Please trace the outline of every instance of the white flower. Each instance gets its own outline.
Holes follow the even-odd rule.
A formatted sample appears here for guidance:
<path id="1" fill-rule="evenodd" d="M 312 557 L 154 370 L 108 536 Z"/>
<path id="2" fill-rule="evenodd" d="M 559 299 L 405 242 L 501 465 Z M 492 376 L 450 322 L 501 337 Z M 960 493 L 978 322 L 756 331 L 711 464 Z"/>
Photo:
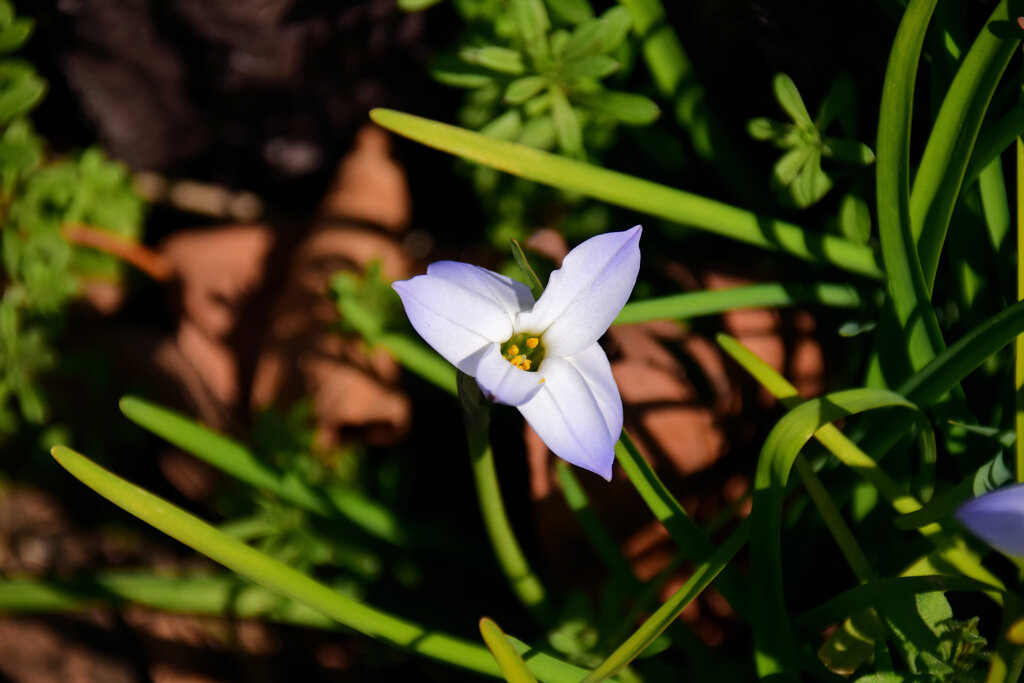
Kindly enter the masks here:
<path id="1" fill-rule="evenodd" d="M 615 447 L 623 422 L 621 399 L 606 356 L 597 342 L 629 298 L 639 270 L 641 226 L 629 230 L 596 236 L 579 245 L 565 257 L 562 268 L 553 272 L 542 296 L 536 303 L 528 287 L 503 275 L 469 264 L 442 260 L 429 266 L 427 274 L 392 284 L 401 298 L 412 325 L 428 344 L 465 374 L 475 377 L 485 396 L 496 402 L 515 406 L 554 453 L 569 462 L 592 471 L 610 481 Z"/>

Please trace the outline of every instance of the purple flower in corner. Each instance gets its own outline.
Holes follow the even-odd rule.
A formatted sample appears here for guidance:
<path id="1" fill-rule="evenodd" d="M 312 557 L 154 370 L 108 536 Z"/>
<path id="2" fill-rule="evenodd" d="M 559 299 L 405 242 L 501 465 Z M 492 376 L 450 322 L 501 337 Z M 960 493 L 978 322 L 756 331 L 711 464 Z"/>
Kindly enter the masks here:
<path id="1" fill-rule="evenodd" d="M 975 535 L 1006 555 L 1014 557 L 1024 557 L 1024 484 L 1016 484 L 993 491 L 969 501 L 959 508 L 955 516 L 963 525 Z"/>
<path id="2" fill-rule="evenodd" d="M 565 257 L 562 268 L 553 272 L 542 296 L 536 302 L 527 286 L 502 275 L 470 264 L 442 260 L 429 266 L 427 274 L 393 284 L 415 329 L 438 353 L 464 373 L 475 378 L 485 396 L 496 402 L 515 406 L 552 451 L 561 458 L 611 480 L 614 446 L 622 429 L 622 402 L 606 356 L 597 342 L 630 297 L 639 270 L 641 226 L 626 231 L 599 235 L 580 244 Z"/>

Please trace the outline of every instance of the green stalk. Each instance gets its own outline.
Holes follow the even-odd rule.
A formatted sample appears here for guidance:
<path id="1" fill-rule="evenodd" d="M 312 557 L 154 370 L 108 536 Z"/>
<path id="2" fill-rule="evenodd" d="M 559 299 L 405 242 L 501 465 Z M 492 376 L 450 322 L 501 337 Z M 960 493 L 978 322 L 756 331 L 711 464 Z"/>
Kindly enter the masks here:
<path id="1" fill-rule="evenodd" d="M 635 576 L 628 562 L 623 556 L 614 540 L 602 524 L 591 507 L 587 496 L 578 478 L 568 464 L 560 460 L 556 464 L 556 473 L 567 503 L 572 511 L 594 549 L 609 570 L 613 580 L 624 587 L 635 589 L 641 588 L 641 583 Z"/>
<path id="2" fill-rule="evenodd" d="M 501 671 L 502 675 L 508 683 L 537 683 L 536 679 L 532 674 L 501 628 L 491 619 L 484 617 L 479 621 L 479 627 L 483 640 L 492 654 Z"/>
<path id="3" fill-rule="evenodd" d="M 883 86 L 878 130 L 876 188 L 879 231 L 889 291 L 905 340 L 912 368 L 917 371 L 945 347 L 931 303 L 911 226 L 909 181 L 911 117 L 917 68 L 927 27 L 937 0 L 911 0 L 900 23 L 892 48 Z"/>
<path id="4" fill-rule="evenodd" d="M 864 583 L 874 578 L 875 574 L 870 562 L 860 547 L 837 507 L 811 466 L 803 456 L 797 456 L 794 467 L 804 487 L 825 523 L 858 581 Z"/>
<path id="5" fill-rule="evenodd" d="M 506 512 L 494 462 L 489 433 L 491 404 L 483 396 L 476 382 L 472 377 L 459 373 L 459 391 L 474 479 L 484 524 L 500 567 L 514 592 L 521 602 L 541 624 L 551 624 L 552 614 L 543 585 L 530 565 L 515 536 Z"/>
<path id="6" fill-rule="evenodd" d="M 715 578 L 749 540 L 750 524 L 745 520 L 713 554 L 707 561 L 699 565 L 685 583 L 621 645 L 580 683 L 597 683 L 615 675 L 643 652 L 675 621 L 678 616 Z"/>
<path id="7" fill-rule="evenodd" d="M 715 546 L 702 529 L 694 523 L 640 453 L 624 429 L 615 447 L 616 458 L 634 487 L 656 518 L 660 521 L 683 555 L 695 563 L 706 562 L 716 551 Z M 747 611 L 747 590 L 739 574 L 733 567 L 727 566 L 717 584 L 718 589 L 736 613 L 743 617 Z"/>
<path id="8" fill-rule="evenodd" d="M 981 172 L 1000 157 L 1015 141 L 1024 131 L 1024 104 L 1019 104 L 1001 118 L 979 132 L 972 156 L 965 175 L 963 186 L 968 187 L 978 178 Z"/>
<path id="9" fill-rule="evenodd" d="M 961 64 L 943 102 L 921 160 L 910 200 L 910 225 L 919 253 L 925 284 L 929 293 L 933 285 L 946 233 L 982 122 L 997 85 L 1020 41 L 1017 31 L 1005 32 L 1001 27 L 1015 23 L 1015 17 L 1010 17 L 1007 0 L 1002 0 L 994 10 Z"/>

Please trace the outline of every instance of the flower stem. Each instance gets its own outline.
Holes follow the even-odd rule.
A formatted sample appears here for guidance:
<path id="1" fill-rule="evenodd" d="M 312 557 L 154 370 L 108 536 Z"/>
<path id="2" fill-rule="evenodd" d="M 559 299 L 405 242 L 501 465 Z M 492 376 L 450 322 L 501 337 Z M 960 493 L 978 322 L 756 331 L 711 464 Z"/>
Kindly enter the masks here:
<path id="1" fill-rule="evenodd" d="M 62 226 L 62 234 L 67 241 L 76 245 L 96 249 L 128 263 L 158 282 L 167 282 L 174 276 L 174 267 L 167 258 L 160 253 L 111 230 L 78 223 L 68 223 Z"/>
<path id="2" fill-rule="evenodd" d="M 459 397 L 463 413 L 474 478 L 484 523 L 498 562 L 512 589 L 520 601 L 541 624 L 550 624 L 552 616 L 545 589 L 524 554 L 513 531 L 505 509 L 495 467 L 489 435 L 490 417 L 490 403 L 484 398 L 472 377 L 459 373 L 458 378 Z"/>

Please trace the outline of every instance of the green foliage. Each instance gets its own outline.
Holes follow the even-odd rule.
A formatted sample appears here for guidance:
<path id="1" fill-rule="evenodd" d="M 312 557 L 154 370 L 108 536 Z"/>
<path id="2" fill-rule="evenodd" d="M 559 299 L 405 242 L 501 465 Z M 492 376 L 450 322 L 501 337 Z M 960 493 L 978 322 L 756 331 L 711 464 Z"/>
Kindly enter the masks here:
<path id="1" fill-rule="evenodd" d="M 748 125 L 748 133 L 755 139 L 769 142 L 786 152 L 774 165 L 772 177 L 773 186 L 779 193 L 780 198 L 802 209 L 811 206 L 821 200 L 833 186 L 833 179 L 822 169 L 822 159 L 829 159 L 855 166 L 871 165 L 875 155 L 867 145 L 846 137 L 840 138 L 825 135 L 825 131 L 834 123 L 838 123 L 844 136 L 853 135 L 854 106 L 857 100 L 854 83 L 848 76 L 837 78 L 828 94 L 820 106 L 817 117 L 812 118 L 795 84 L 789 76 L 780 73 L 775 76 L 773 83 L 775 98 L 790 118 L 790 122 L 780 122 L 765 118 L 752 119 Z M 859 236 L 864 232 L 862 228 L 853 234 Z M 865 236 L 858 241 L 867 241 Z"/>
<path id="2" fill-rule="evenodd" d="M 131 241 L 140 238 L 143 205 L 132 189 L 126 168 L 109 161 L 99 149 L 89 149 L 72 158 L 51 159 L 27 116 L 45 94 L 46 84 L 29 62 L 3 55 L 0 59 L 0 254 L 5 285 L 0 308 L 0 437 L 13 433 L 19 428 L 19 416 L 32 425 L 44 423 L 49 409 L 39 379 L 57 360 L 49 347 L 60 329 L 64 310 L 81 289 L 82 282 L 92 279 L 115 281 L 122 276 L 123 265 L 109 255 L 72 245 L 63 233 L 68 226 L 85 225 L 105 229 Z M 0 54 L 7 55 L 22 46 L 32 32 L 32 20 L 16 16 L 8 0 L 0 0 Z"/>
<path id="3" fill-rule="evenodd" d="M 460 0 L 454 4 L 467 25 L 456 52 L 438 57 L 431 70 L 435 79 L 446 85 L 470 90 L 459 116 L 463 124 L 496 139 L 511 141 L 545 150 L 555 150 L 574 158 L 597 157 L 615 142 L 617 125 L 646 126 L 660 117 L 659 107 L 645 95 L 608 88 L 606 81 L 624 82 L 635 57 L 636 48 L 628 38 L 632 22 L 625 7 L 613 7 L 597 17 L 588 0 Z M 500 177 L 486 169 L 473 169 L 473 183 L 489 215 L 499 217 L 487 228 L 492 244 L 499 247 L 511 239 L 523 239 L 541 204 L 550 200 L 551 193 L 542 192 L 534 185 Z M 567 232 L 588 235 L 607 229 L 603 215 L 589 225 L 574 225 L 580 210 L 568 215 Z M 579 207 L 580 201 L 570 195 L 557 195 L 558 201 Z"/>
<path id="4" fill-rule="evenodd" d="M 617 6 L 596 17 L 586 0 L 546 3 L 541 0 L 511 0 L 507 3 L 468 0 L 456 4 L 469 26 L 456 55 L 440 58 L 432 70 L 436 79 L 444 84 L 473 90 L 461 115 L 466 124 L 490 134 L 547 150 L 556 145 L 566 155 L 583 158 L 586 148 L 600 149 L 607 144 L 609 129 L 617 123 L 643 126 L 654 121 L 660 113 L 656 104 L 640 95 L 606 89 L 601 81 L 618 72 L 622 64 L 632 62 L 631 50 L 626 40 L 631 24 L 628 10 Z M 490 21 L 477 21 L 486 16 Z"/>

